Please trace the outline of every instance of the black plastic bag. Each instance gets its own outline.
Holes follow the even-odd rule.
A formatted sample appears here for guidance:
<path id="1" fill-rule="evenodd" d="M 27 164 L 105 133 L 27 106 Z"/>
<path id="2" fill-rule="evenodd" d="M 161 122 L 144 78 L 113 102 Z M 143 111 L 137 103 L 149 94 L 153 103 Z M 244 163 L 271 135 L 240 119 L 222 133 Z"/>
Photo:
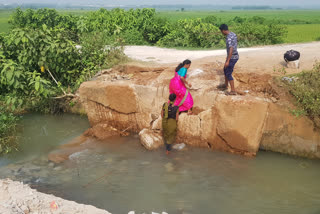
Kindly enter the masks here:
<path id="1" fill-rule="evenodd" d="M 299 59 L 300 57 L 300 53 L 298 51 L 292 50 L 287 51 L 284 55 L 284 59 L 286 62 L 290 61 L 294 61 Z"/>

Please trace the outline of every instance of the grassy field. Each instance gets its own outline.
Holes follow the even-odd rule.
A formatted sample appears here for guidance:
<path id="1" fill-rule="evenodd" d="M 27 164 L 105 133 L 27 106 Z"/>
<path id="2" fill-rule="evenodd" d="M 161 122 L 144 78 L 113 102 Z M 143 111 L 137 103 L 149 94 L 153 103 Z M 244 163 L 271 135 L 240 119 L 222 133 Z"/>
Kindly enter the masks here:
<path id="1" fill-rule="evenodd" d="M 297 43 L 315 41 L 320 41 L 320 24 L 309 24 L 305 25 L 288 25 L 288 35 L 286 39 L 285 40 L 286 43 Z"/>
<path id="2" fill-rule="evenodd" d="M 267 19 L 277 19 L 288 26 L 288 35 L 285 39 L 285 43 L 294 43 L 316 41 L 320 40 L 320 10 L 282 10 L 272 11 L 266 10 L 268 11 L 187 11 L 183 12 L 175 11 L 161 11 L 156 14 L 160 17 L 165 17 L 173 21 L 181 19 L 190 18 L 203 18 L 208 16 L 213 15 L 219 18 L 223 21 L 227 21 L 237 16 L 242 17 L 248 17 L 259 16 L 263 17 Z M 14 10 L 0 10 L 0 32 L 9 32 L 10 27 L 8 23 L 9 18 L 13 11 Z M 90 11 L 88 10 L 59 10 L 59 12 L 63 14 L 82 15 Z"/>
<path id="3" fill-rule="evenodd" d="M 320 41 L 320 10 L 282 10 L 272 11 L 266 10 L 268 11 L 187 11 L 183 12 L 173 11 L 164 11 L 158 12 L 158 17 L 166 17 L 173 21 L 186 18 L 204 18 L 211 15 L 215 16 L 223 22 L 227 22 L 237 16 L 244 18 L 249 18 L 255 16 L 259 16 L 263 17 L 267 19 L 275 19 L 280 20 L 280 22 L 288 26 L 288 36 L 283 40 L 287 43 L 297 43 L 315 41 Z"/>
<path id="4" fill-rule="evenodd" d="M 8 32 L 10 27 L 9 23 L 8 22 L 10 16 L 13 11 L 11 10 L 0 10 L 0 33 L 3 32 Z"/>
<path id="5" fill-rule="evenodd" d="M 259 16 L 263 17 L 267 19 L 276 19 L 280 20 L 283 24 L 320 24 L 320 10 L 280 10 L 272 11 L 274 10 L 258 11 L 239 11 L 187 11 L 183 12 L 173 11 L 162 11 L 158 12 L 158 17 L 166 17 L 172 20 L 177 20 L 187 18 L 203 18 L 208 16 L 213 15 L 219 18 L 223 21 L 227 21 L 232 19 L 237 16 L 240 17 L 247 18 L 255 16 Z"/>

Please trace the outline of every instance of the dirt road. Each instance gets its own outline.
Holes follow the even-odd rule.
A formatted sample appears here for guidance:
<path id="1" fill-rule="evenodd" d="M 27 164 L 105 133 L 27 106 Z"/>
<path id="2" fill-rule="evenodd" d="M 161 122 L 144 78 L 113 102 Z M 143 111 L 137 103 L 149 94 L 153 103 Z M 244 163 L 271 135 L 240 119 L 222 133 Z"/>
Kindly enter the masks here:
<path id="1" fill-rule="evenodd" d="M 300 64 L 300 69 L 286 69 L 290 73 L 299 72 L 303 70 L 310 70 L 316 60 L 320 61 L 320 42 L 312 42 L 312 43 L 276 45 L 272 46 L 265 46 L 250 48 L 239 48 L 240 59 L 237 64 L 238 72 L 240 72 L 274 73 L 274 68 L 278 69 L 285 66 L 283 56 L 286 51 L 293 49 L 298 51 L 301 53 Z M 127 46 L 125 49 L 125 54 L 129 57 L 135 60 L 157 64 L 177 64 L 185 59 L 189 59 L 193 61 L 193 65 L 199 65 L 212 62 L 219 62 L 223 63 L 226 57 L 226 50 L 198 51 L 181 50 L 144 46 Z"/>

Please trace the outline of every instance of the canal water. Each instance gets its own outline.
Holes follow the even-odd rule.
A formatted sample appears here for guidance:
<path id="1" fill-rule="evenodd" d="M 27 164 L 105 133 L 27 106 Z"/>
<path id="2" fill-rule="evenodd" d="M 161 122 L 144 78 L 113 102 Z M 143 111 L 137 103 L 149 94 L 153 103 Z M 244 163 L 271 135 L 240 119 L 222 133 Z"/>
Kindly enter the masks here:
<path id="1" fill-rule="evenodd" d="M 58 116 L 35 114 L 23 115 L 20 125 L 19 139 L 22 145 L 21 152 L 0 158 L 0 178 L 9 178 L 26 183 L 37 190 L 81 203 L 93 205 L 99 208 L 105 209 L 114 214 L 123 214 L 133 210 L 137 213 L 166 212 L 170 214 L 203 214 L 222 213 L 271 214 L 280 213 L 284 214 L 307 213 L 313 214 L 320 213 L 320 161 L 292 157 L 276 153 L 260 151 L 255 159 L 219 152 L 214 152 L 198 148 L 187 148 L 181 151 L 174 151 L 168 157 L 162 149 L 155 151 L 147 151 L 140 144 L 137 136 L 125 137 L 102 142 L 91 139 L 87 142 L 90 146 L 69 156 L 69 160 L 61 164 L 55 164 L 48 161 L 48 153 L 60 145 L 66 143 L 79 135 L 89 127 L 88 119 L 82 116 L 67 114 Z"/>

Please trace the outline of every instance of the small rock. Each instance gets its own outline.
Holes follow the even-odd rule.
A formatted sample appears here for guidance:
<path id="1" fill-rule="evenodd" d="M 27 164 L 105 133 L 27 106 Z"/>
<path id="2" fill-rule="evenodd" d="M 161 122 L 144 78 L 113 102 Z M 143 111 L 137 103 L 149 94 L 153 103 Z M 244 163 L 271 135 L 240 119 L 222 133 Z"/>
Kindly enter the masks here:
<path id="1" fill-rule="evenodd" d="M 135 214 L 135 212 L 133 211 L 131 211 L 127 214 Z"/>
<path id="2" fill-rule="evenodd" d="M 149 150 L 153 150 L 157 149 L 162 146 L 163 146 L 163 141 L 162 136 L 158 133 L 152 130 L 147 129 L 143 129 L 139 134 L 141 144 L 147 149 Z"/>
<path id="3" fill-rule="evenodd" d="M 47 165 L 50 167 L 54 167 L 55 164 L 52 162 L 51 162 Z"/>
<path id="4" fill-rule="evenodd" d="M 42 178 L 38 178 L 34 181 L 37 183 L 42 182 Z"/>
<path id="5" fill-rule="evenodd" d="M 185 148 L 186 145 L 183 143 L 179 144 L 175 144 L 172 148 L 178 150 L 183 150 L 181 149 Z"/>
<path id="6" fill-rule="evenodd" d="M 62 167 L 60 166 L 55 167 L 53 170 L 58 171 L 62 170 Z"/>
<path id="7" fill-rule="evenodd" d="M 278 101 L 276 98 L 272 97 L 271 96 L 271 100 L 274 104 L 275 103 Z"/>
<path id="8" fill-rule="evenodd" d="M 152 130 L 161 130 L 162 128 L 162 119 L 160 115 L 153 123 L 152 126 Z"/>

